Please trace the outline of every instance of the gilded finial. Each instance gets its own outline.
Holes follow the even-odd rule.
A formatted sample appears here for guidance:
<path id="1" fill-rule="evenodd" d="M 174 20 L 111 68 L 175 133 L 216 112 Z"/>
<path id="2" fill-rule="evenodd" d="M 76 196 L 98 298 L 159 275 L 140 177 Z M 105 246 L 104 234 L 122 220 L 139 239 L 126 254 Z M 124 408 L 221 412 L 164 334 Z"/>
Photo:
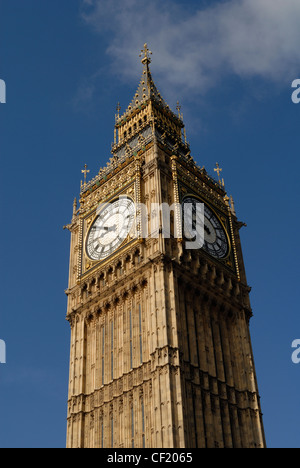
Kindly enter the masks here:
<path id="1" fill-rule="evenodd" d="M 151 56 L 152 54 L 152 53 L 148 48 L 147 43 L 144 44 L 144 49 L 141 50 L 140 58 L 141 57 L 143 57 L 141 61 L 143 64 L 148 66 L 151 62 L 150 54 Z"/>
<path id="2" fill-rule="evenodd" d="M 216 169 L 215 167 L 214 172 L 216 172 L 218 176 L 219 184 L 224 187 L 225 183 L 224 185 L 224 179 L 221 180 L 220 176 L 220 172 L 221 173 L 223 169 L 222 170 L 219 166 L 219 163 L 216 163 Z"/>
<path id="3" fill-rule="evenodd" d="M 87 170 L 87 164 L 85 164 L 84 168 L 85 169 L 80 171 L 84 174 L 84 182 L 83 186 L 85 187 L 86 186 L 86 182 L 87 174 L 88 172 L 89 174 L 90 170 Z M 82 187 L 82 183 L 81 181 L 81 185 Z"/>
<path id="4" fill-rule="evenodd" d="M 178 116 L 180 120 L 182 117 L 180 112 L 181 108 L 180 103 L 179 105 L 179 101 L 177 101 L 176 111 L 177 109 L 178 112 Z"/>
<path id="5" fill-rule="evenodd" d="M 116 108 L 117 114 L 117 118 L 121 117 L 120 116 L 121 107 L 119 101 Z"/>
<path id="6" fill-rule="evenodd" d="M 117 113 L 116 115 L 115 113 L 115 120 L 116 124 L 117 124 L 120 118 L 120 114 L 121 108 L 120 104 L 118 101 L 116 109 Z M 114 144 L 112 145 L 116 145 L 117 143 L 117 130 L 115 126 L 114 133 Z"/>

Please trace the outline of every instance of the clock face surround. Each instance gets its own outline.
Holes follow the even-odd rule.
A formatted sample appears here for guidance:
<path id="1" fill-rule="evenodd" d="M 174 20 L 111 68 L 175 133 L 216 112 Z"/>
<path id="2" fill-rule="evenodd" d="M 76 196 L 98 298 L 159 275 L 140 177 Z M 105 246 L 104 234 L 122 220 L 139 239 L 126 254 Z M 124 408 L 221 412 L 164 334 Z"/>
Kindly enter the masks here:
<path id="1" fill-rule="evenodd" d="M 204 203 L 204 242 L 203 249 L 210 255 L 215 258 L 220 259 L 226 258 L 229 252 L 229 242 L 224 228 L 220 220 L 210 208 Z M 191 240 L 195 236 L 194 234 L 197 224 L 200 225 L 201 221 L 197 214 L 197 205 L 203 203 L 195 197 L 189 196 L 184 199 L 183 206 L 186 204 L 192 205 L 192 210 L 187 210 L 190 214 L 190 219 L 186 219 L 185 231 L 186 236 Z M 193 226 L 193 231 L 188 232 L 188 226 Z"/>
<path id="2" fill-rule="evenodd" d="M 91 260 L 98 261 L 103 260 L 109 256 L 117 250 L 132 230 L 134 226 L 135 216 L 135 204 L 131 199 L 124 197 L 106 205 L 99 213 L 92 225 L 88 233 L 86 241 L 86 253 Z"/>

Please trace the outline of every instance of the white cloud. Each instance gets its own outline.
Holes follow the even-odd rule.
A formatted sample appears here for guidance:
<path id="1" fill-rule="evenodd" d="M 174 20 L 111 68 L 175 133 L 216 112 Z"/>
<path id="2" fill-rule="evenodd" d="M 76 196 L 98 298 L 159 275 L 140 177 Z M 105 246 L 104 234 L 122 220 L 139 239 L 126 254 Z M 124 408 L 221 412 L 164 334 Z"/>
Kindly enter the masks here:
<path id="1" fill-rule="evenodd" d="M 74 97 L 72 101 L 73 106 L 75 110 L 81 110 L 85 109 L 86 110 L 89 103 L 93 101 L 95 90 L 95 84 L 91 81 L 93 80 L 88 80 L 85 82 L 80 84 Z"/>
<path id="2" fill-rule="evenodd" d="M 107 50 L 111 57 L 114 70 L 126 77 L 137 77 L 141 66 L 137 54 L 146 41 L 154 54 L 152 69 L 158 82 L 162 79 L 181 95 L 191 93 L 201 94 L 226 76 L 233 75 L 247 79 L 257 77 L 273 82 L 286 84 L 300 73 L 300 0 L 222 0 L 196 10 L 186 1 L 177 2 L 169 0 L 106 0 L 83 0 L 81 13 L 84 21 L 101 35 L 108 37 L 110 44 Z"/>

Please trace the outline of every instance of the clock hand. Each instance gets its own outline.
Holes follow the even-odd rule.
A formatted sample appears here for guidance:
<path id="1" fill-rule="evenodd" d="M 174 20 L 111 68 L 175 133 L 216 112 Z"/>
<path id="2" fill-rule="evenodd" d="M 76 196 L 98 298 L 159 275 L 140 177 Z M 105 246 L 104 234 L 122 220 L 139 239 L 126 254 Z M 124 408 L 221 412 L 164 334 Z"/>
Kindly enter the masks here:
<path id="1" fill-rule="evenodd" d="M 101 229 L 103 229 L 106 231 L 97 238 L 100 239 L 106 235 L 107 233 L 116 231 L 117 227 L 117 225 L 114 225 L 110 227 L 105 226 Z"/>
<path id="2" fill-rule="evenodd" d="M 104 227 L 104 229 L 108 232 L 116 231 L 117 227 L 116 223 L 115 225 L 114 225 L 110 227 Z"/>
<path id="3" fill-rule="evenodd" d="M 210 235 L 211 233 L 210 229 L 206 226 L 204 224 L 204 229 L 207 234 Z"/>

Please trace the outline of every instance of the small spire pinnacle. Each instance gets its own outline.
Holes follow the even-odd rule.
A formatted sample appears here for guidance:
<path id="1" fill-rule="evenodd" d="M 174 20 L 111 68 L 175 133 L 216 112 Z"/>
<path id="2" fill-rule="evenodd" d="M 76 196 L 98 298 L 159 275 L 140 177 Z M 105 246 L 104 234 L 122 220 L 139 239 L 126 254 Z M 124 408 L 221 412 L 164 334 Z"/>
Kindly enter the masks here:
<path id="1" fill-rule="evenodd" d="M 143 65 L 147 65 L 148 66 L 151 62 L 150 54 L 151 56 L 152 54 L 152 53 L 148 48 L 147 43 L 144 44 L 144 49 L 141 50 L 140 58 L 141 57 L 143 57 L 141 61 Z"/>
<path id="2" fill-rule="evenodd" d="M 180 103 L 179 105 L 179 101 L 177 101 L 176 111 L 177 109 L 178 112 L 178 116 L 180 120 L 182 117 L 180 112 L 181 108 Z"/>
<path id="3" fill-rule="evenodd" d="M 119 101 L 116 108 L 117 114 L 117 118 L 121 117 L 120 116 L 120 114 L 121 108 L 120 103 Z"/>
<path id="4" fill-rule="evenodd" d="M 233 196 L 231 194 L 230 199 L 231 210 L 234 216 L 235 215 L 236 217 L 236 213 L 235 206 Z"/>
<path id="5" fill-rule="evenodd" d="M 213 171 L 217 173 L 220 186 L 225 186 L 224 179 L 221 180 L 220 176 L 220 172 L 221 173 L 223 169 L 222 170 L 219 166 L 219 163 L 216 163 L 216 167 Z"/>
<path id="6" fill-rule="evenodd" d="M 86 181 L 87 175 L 88 172 L 89 174 L 90 170 L 87 170 L 87 164 L 85 164 L 84 168 L 85 169 L 80 171 L 84 174 L 84 182 L 83 187 L 87 186 L 86 185 Z M 81 185 L 82 187 L 82 183 L 81 181 Z"/>
<path id="7" fill-rule="evenodd" d="M 73 204 L 73 219 L 76 215 L 77 209 L 77 200 L 75 197 Z"/>
<path id="8" fill-rule="evenodd" d="M 178 100 L 177 103 L 176 109 L 178 112 L 178 117 L 183 123 L 183 113 L 181 113 L 181 109 L 182 107 L 179 102 Z M 183 128 L 183 132 L 184 140 L 186 145 L 188 144 L 187 139 L 186 130 L 184 126 Z"/>
<path id="9" fill-rule="evenodd" d="M 121 108 L 120 103 L 119 101 L 116 108 L 117 114 L 115 114 L 115 123 L 117 123 L 120 118 L 120 114 Z M 114 132 L 114 145 L 116 145 L 117 141 L 117 131 L 115 127 Z"/>

